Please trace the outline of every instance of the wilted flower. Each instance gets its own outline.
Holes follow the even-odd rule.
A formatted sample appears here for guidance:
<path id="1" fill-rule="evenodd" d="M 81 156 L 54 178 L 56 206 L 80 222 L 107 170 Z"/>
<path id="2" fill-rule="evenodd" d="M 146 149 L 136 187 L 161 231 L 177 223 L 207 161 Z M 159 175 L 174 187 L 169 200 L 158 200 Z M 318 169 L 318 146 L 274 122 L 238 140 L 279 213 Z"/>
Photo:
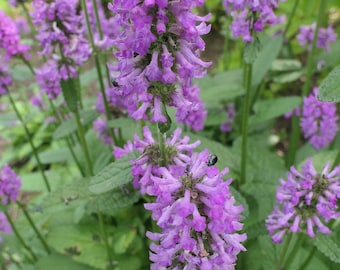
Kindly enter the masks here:
<path id="1" fill-rule="evenodd" d="M 14 203 L 17 199 L 21 185 L 21 180 L 10 167 L 6 164 L 1 168 L 0 173 L 0 198 L 2 202 L 3 205 L 7 205 L 10 201 Z"/>
<path id="2" fill-rule="evenodd" d="M 330 43 L 335 42 L 337 36 L 332 27 L 333 26 L 329 26 L 326 28 L 320 28 L 318 33 L 316 46 L 319 48 L 323 48 L 326 52 L 330 50 Z M 314 22 L 312 25 L 308 26 L 301 26 L 300 28 L 300 32 L 297 37 L 298 42 L 301 46 L 305 46 L 308 45 L 308 50 L 311 50 L 311 46 L 314 36 L 316 25 Z"/>
<path id="3" fill-rule="evenodd" d="M 324 147 L 328 146 L 334 139 L 338 129 L 337 120 L 338 122 L 338 117 L 336 113 L 336 104 L 331 102 L 322 102 L 317 99 L 318 89 L 319 88 L 315 87 L 313 92 L 309 96 L 304 98 L 302 110 L 302 114 L 300 124 L 305 138 L 308 139 L 312 146 L 317 150 Z"/>
<path id="4" fill-rule="evenodd" d="M 331 170 L 330 162 L 326 164 L 321 173 L 317 173 L 309 157 L 306 162 L 302 167 L 302 172 L 297 171 L 293 166 L 287 174 L 287 180 L 280 179 L 281 185 L 277 188 L 276 198 L 278 205 L 266 220 L 266 226 L 272 238 L 273 242 L 278 243 L 282 242 L 282 238 L 288 231 L 293 232 L 305 231 L 311 237 L 315 237 L 314 227 L 317 227 L 317 232 L 327 234 L 332 232 L 324 223 L 332 219 L 336 219 L 340 217 L 340 213 L 337 209 L 337 201 L 340 196 L 340 165 Z"/>

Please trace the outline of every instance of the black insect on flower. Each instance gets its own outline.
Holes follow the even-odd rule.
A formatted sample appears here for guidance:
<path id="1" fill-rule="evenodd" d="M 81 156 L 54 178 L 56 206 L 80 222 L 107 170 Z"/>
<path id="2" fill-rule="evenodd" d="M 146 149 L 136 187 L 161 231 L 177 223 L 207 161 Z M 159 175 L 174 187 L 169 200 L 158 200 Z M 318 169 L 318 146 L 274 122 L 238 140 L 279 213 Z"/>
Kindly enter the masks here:
<path id="1" fill-rule="evenodd" d="M 211 154 L 213 155 L 210 155 L 206 163 L 208 167 L 209 166 L 212 166 L 216 164 L 218 160 L 218 158 L 215 154 Z"/>

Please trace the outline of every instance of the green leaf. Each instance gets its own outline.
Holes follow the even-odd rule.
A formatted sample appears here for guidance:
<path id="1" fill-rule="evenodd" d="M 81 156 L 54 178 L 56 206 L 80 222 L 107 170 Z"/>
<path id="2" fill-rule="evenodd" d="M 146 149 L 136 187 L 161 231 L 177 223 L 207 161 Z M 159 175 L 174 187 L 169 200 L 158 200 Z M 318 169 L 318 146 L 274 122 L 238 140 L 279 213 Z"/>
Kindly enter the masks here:
<path id="1" fill-rule="evenodd" d="M 75 117 L 71 115 L 70 119 L 69 119 L 65 121 L 57 128 L 53 134 L 53 138 L 55 139 L 59 139 L 64 137 L 70 135 L 77 130 L 77 126 Z M 80 118 L 83 125 L 87 125 L 91 123 L 97 118 L 98 114 L 96 110 L 84 110 L 80 112 Z"/>
<path id="2" fill-rule="evenodd" d="M 207 108 L 211 108 L 218 107 L 223 100 L 227 101 L 244 94 L 244 90 L 242 82 L 242 70 L 238 69 L 234 70 L 230 70 L 226 72 L 219 73 L 214 76 L 206 76 L 205 78 L 198 80 L 201 91 L 201 99 L 206 103 Z"/>
<path id="3" fill-rule="evenodd" d="M 226 114 L 222 109 L 223 108 L 218 108 L 214 107 L 216 108 L 209 108 L 207 118 L 205 122 L 205 126 L 212 126 L 219 125 L 223 122 L 227 120 L 228 118 Z"/>
<path id="4" fill-rule="evenodd" d="M 260 41 L 256 36 L 252 42 L 250 42 L 246 43 L 244 50 L 244 53 L 243 58 L 246 64 L 253 64 L 257 57 L 262 47 L 262 45 Z"/>
<path id="5" fill-rule="evenodd" d="M 255 223 L 249 226 L 247 226 L 243 229 L 247 232 L 247 239 L 250 240 L 256 238 L 261 235 L 267 235 L 268 233 L 267 228 L 266 230 L 264 221 L 260 221 L 260 222 Z"/>
<path id="6" fill-rule="evenodd" d="M 340 101 L 340 66 L 336 66 L 321 83 L 319 87 L 318 99 L 321 101 L 328 102 L 336 102 Z"/>
<path id="7" fill-rule="evenodd" d="M 76 83 L 73 78 L 70 78 L 66 80 L 61 80 L 61 86 L 63 95 L 65 100 L 68 107 L 71 112 L 75 112 L 77 109 L 78 103 L 78 99 L 79 99 L 77 90 L 76 85 Z"/>
<path id="8" fill-rule="evenodd" d="M 219 143 L 202 136 L 189 132 L 183 132 L 183 135 L 188 135 L 191 139 L 191 141 L 196 141 L 198 140 L 202 143 L 198 146 L 197 151 L 201 151 L 204 149 L 208 149 L 211 154 L 215 154 L 218 158 L 218 162 L 216 164 L 217 167 L 221 170 L 227 167 L 232 171 L 238 171 L 239 169 L 239 162 L 236 157 L 234 152 L 230 148 L 223 145 Z"/>
<path id="9" fill-rule="evenodd" d="M 70 153 L 68 148 L 61 148 L 59 149 L 51 149 L 43 152 L 39 154 L 39 157 L 43 165 L 44 164 L 48 164 L 65 162 L 69 160 L 70 158 Z"/>
<path id="10" fill-rule="evenodd" d="M 71 256 L 74 261 L 86 264 L 99 269 L 105 269 L 107 264 L 107 254 L 106 249 L 104 244 L 94 239 L 97 234 L 93 227 L 88 225 L 64 225 L 62 226 L 56 226 L 51 228 L 47 236 L 47 240 L 48 244 L 54 248 L 58 252 L 67 256 Z M 71 269 L 69 268 L 63 268 L 66 269 Z"/>
<path id="11" fill-rule="evenodd" d="M 140 193 L 136 190 L 130 185 L 124 185 L 113 190 L 109 192 L 94 196 L 89 197 L 89 200 L 86 207 L 88 212 L 92 213 L 97 212 L 101 212 L 109 214 L 113 211 L 117 209 L 129 206 L 138 201 L 140 197 Z"/>
<path id="12" fill-rule="evenodd" d="M 273 62 L 276 58 L 280 51 L 282 46 L 282 41 L 283 39 L 281 35 L 274 38 L 268 38 L 262 41 L 262 44 L 265 44 L 262 49 L 253 65 L 252 76 L 252 86 L 257 86 L 263 79 L 265 75 L 271 67 Z"/>
<path id="13" fill-rule="evenodd" d="M 249 214 L 249 210 L 248 205 L 246 200 L 236 189 L 231 186 L 229 186 L 230 191 L 235 198 L 236 202 L 236 205 L 242 205 L 243 207 L 242 215 L 243 219 L 247 218 Z"/>
<path id="14" fill-rule="evenodd" d="M 133 152 L 112 163 L 107 166 L 99 173 L 92 178 L 90 182 L 89 188 L 90 192 L 96 194 L 100 194 L 105 193 L 114 189 L 124 184 L 131 182 L 133 178 L 131 173 L 132 165 L 130 162 L 131 159 L 135 159 L 139 156 L 134 152 Z"/>
<path id="15" fill-rule="evenodd" d="M 261 100 L 256 103 L 254 107 L 255 115 L 251 116 L 249 120 L 249 125 L 254 125 L 273 119 L 286 113 L 294 109 L 300 105 L 302 100 L 301 97 L 293 96 L 287 97 L 282 97 L 274 99 L 265 100 Z"/>
<path id="16" fill-rule="evenodd" d="M 330 151 L 317 152 L 315 155 L 311 156 L 312 161 L 313 165 L 317 172 L 321 173 L 324 167 L 329 161 L 332 165 L 332 163 L 335 159 L 338 152 L 338 150 L 328 150 Z M 299 165 L 300 168 L 304 163 L 305 165 L 306 160 L 303 160 Z"/>
<path id="17" fill-rule="evenodd" d="M 33 75 L 29 68 L 25 65 L 15 65 L 15 66 L 11 68 L 11 75 L 12 75 L 14 80 L 20 81 L 24 82 L 25 80 L 27 82 L 29 80 L 33 77 Z"/>
<path id="18" fill-rule="evenodd" d="M 300 61 L 293 59 L 277 59 L 272 62 L 271 70 L 274 71 L 294 71 L 300 69 L 301 69 L 302 65 Z"/>
<path id="19" fill-rule="evenodd" d="M 126 227 L 127 226 L 122 226 L 117 228 L 116 227 L 115 233 L 113 239 L 113 249 L 116 254 L 122 254 L 126 252 L 131 246 L 137 233 L 135 229 Z"/>
<path id="20" fill-rule="evenodd" d="M 139 126 L 138 128 L 138 123 L 134 120 L 130 118 L 122 118 L 124 117 L 116 119 L 115 119 L 108 121 L 107 125 L 111 128 L 120 128 L 124 138 L 128 140 L 133 138 L 134 134 L 141 135 Z"/>
<path id="21" fill-rule="evenodd" d="M 326 235 L 318 234 L 316 238 L 312 240 L 315 247 L 332 261 L 336 263 L 340 263 L 340 249 L 337 243 L 333 241 L 331 237 Z"/>
<path id="22" fill-rule="evenodd" d="M 36 264 L 36 270 L 47 270 L 45 269 L 52 270 L 70 269 L 75 270 L 93 270 L 94 268 L 88 266 L 77 262 L 73 261 L 70 257 L 58 254 L 53 254 L 41 258 Z"/>
<path id="23" fill-rule="evenodd" d="M 290 72 L 281 74 L 274 76 L 273 77 L 273 81 L 276 83 L 287 83 L 295 81 L 301 77 L 304 73 L 304 71 L 293 71 L 295 72 Z"/>

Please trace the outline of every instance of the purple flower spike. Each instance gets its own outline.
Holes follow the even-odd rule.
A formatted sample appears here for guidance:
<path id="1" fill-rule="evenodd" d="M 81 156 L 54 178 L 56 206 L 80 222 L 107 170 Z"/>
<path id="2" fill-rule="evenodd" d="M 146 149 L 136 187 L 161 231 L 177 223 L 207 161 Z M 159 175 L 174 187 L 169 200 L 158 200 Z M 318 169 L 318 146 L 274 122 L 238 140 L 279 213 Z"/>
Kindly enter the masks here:
<path id="1" fill-rule="evenodd" d="M 22 56 L 27 59 L 31 58 L 28 52 L 30 48 L 30 46 L 29 45 L 21 44 L 20 41 L 20 37 L 19 30 L 14 20 L 8 16 L 1 10 L 0 11 L 0 49 L 4 49 L 6 54 L 6 59 L 10 59 L 14 56 Z"/>
<path id="2" fill-rule="evenodd" d="M 330 50 L 330 43 L 332 43 L 336 41 L 337 36 L 332 27 L 328 25 L 328 28 L 320 28 L 318 33 L 316 46 L 319 48 L 323 48 L 326 52 Z M 305 46 L 308 45 L 308 50 L 311 50 L 311 46 L 314 36 L 316 25 L 314 22 L 312 25 L 308 26 L 301 26 L 300 28 L 300 32 L 297 37 L 298 42 L 301 46 Z"/>
<path id="3" fill-rule="evenodd" d="M 75 66 L 81 66 L 92 55 L 92 50 L 89 43 L 85 37 L 86 31 L 84 19 L 82 15 L 78 11 L 79 4 L 78 0 L 58 0 L 52 1 L 34 0 L 32 3 L 33 10 L 31 14 L 33 21 L 38 33 L 36 37 L 39 41 L 42 48 L 41 54 L 46 55 L 53 54 L 61 49 L 64 59 L 58 59 L 58 55 L 54 55 L 53 58 L 59 61 L 58 67 L 61 78 L 66 79 L 77 76 L 76 70 Z"/>
<path id="4" fill-rule="evenodd" d="M 284 15 L 280 17 L 275 15 L 274 10 L 278 7 L 279 3 L 286 0 L 264 0 L 260 1 L 248 0 L 223 0 L 223 4 L 228 15 L 232 17 L 233 21 L 230 27 L 234 37 L 235 38 L 242 36 L 244 42 L 250 42 L 254 39 L 251 34 L 252 31 L 258 32 L 262 32 L 265 25 L 275 25 L 283 23 L 285 19 Z"/>
<path id="5" fill-rule="evenodd" d="M 302 110 L 302 115 L 300 123 L 304 136 L 311 144 L 314 148 L 318 150 L 329 145 L 333 141 L 338 130 L 338 124 L 337 126 L 338 117 L 336 113 L 336 104 L 328 102 L 322 102 L 317 99 L 318 89 L 319 88 L 315 87 L 313 93 L 304 99 Z"/>
<path id="6" fill-rule="evenodd" d="M 199 17 L 190 11 L 197 6 L 202 5 L 203 1 L 192 0 L 188 1 L 170 1 L 164 0 L 154 1 L 126 1 L 118 0 L 109 5 L 109 9 L 114 13 L 116 29 L 120 29 L 120 32 L 114 40 L 114 46 L 119 49 L 114 53 L 118 60 L 116 65 L 109 67 L 117 85 L 109 91 L 125 101 L 128 114 L 136 120 L 149 119 L 153 122 L 166 122 L 166 116 L 162 114 L 160 107 L 163 104 L 175 107 L 177 120 L 195 130 L 203 129 L 203 124 L 207 113 L 199 96 L 199 88 L 192 85 L 192 80 L 204 76 L 207 68 L 211 63 L 204 62 L 199 57 L 199 53 L 206 47 L 200 35 L 207 34 L 211 29 L 206 23 L 210 16 Z"/>
<path id="7" fill-rule="evenodd" d="M 36 75 L 36 80 L 42 91 L 46 93 L 46 94 L 50 100 L 53 100 L 57 98 L 61 92 L 61 87 L 60 82 L 62 78 L 60 76 L 58 70 L 58 64 L 55 60 L 50 60 L 44 64 L 40 69 L 36 69 L 35 71 Z"/>
<path id="8" fill-rule="evenodd" d="M 0 212 L 0 233 L 3 233 L 8 234 L 12 233 L 12 229 L 7 219 L 5 214 L 2 212 Z M 0 236 L 0 244 L 3 240 Z"/>
<path id="9" fill-rule="evenodd" d="M 151 176 L 155 184 L 158 188 L 155 194 L 157 200 L 153 203 L 145 204 L 145 208 L 153 212 L 152 217 L 157 221 L 157 225 L 163 230 L 159 233 L 147 232 L 147 236 L 156 243 L 151 244 L 150 250 L 151 269 L 234 269 L 237 253 L 247 250 L 240 243 L 246 240 L 246 235 L 237 233 L 243 226 L 239 221 L 243 206 L 235 206 L 235 200 L 229 190 L 231 179 L 224 181 L 223 176 L 228 172 L 227 168 L 220 173 L 215 166 L 212 175 L 209 171 L 213 168 L 207 164 L 210 154 L 205 150 L 199 153 L 194 153 L 184 169 L 177 166 L 172 166 L 159 168 L 159 176 Z"/>
<path id="10" fill-rule="evenodd" d="M 158 187 L 154 185 L 151 176 L 159 176 L 159 160 L 161 159 L 159 146 L 157 142 L 153 137 L 151 132 L 146 125 L 143 130 L 143 141 L 136 134 L 134 138 L 134 142 L 128 142 L 124 148 L 114 147 L 113 155 L 117 158 L 120 158 L 125 155 L 134 150 L 136 150 L 140 153 L 140 157 L 136 160 L 132 161 L 134 165 L 132 171 L 134 178 L 133 185 L 137 188 L 139 188 L 141 193 L 144 194 L 154 195 Z M 183 167 L 190 159 L 192 152 L 200 143 L 199 141 L 189 145 L 189 137 L 185 136 L 181 138 L 182 129 L 177 128 L 172 136 L 172 137 L 166 139 L 165 144 L 166 159 L 167 165 Z"/>
<path id="11" fill-rule="evenodd" d="M 309 157 L 306 162 L 302 167 L 302 172 L 298 172 L 293 166 L 287 174 L 287 180 L 280 179 L 281 185 L 278 187 L 276 195 L 277 203 L 281 206 L 275 206 L 274 211 L 270 214 L 266 220 L 266 227 L 272 237 L 273 243 L 281 243 L 284 235 L 289 231 L 294 232 L 305 231 L 311 237 L 315 237 L 316 233 L 330 234 L 331 231 L 324 223 L 332 219 L 336 219 L 340 217 L 340 213 L 337 209 L 337 201 L 340 196 L 340 165 L 331 170 L 330 162 L 325 165 L 321 173 L 317 173 Z"/>
<path id="12" fill-rule="evenodd" d="M 17 199 L 21 185 L 21 180 L 10 167 L 6 164 L 7 165 L 4 165 L 0 171 L 0 198 L 2 202 L 3 205 L 7 205 L 10 201 L 14 203 Z"/>

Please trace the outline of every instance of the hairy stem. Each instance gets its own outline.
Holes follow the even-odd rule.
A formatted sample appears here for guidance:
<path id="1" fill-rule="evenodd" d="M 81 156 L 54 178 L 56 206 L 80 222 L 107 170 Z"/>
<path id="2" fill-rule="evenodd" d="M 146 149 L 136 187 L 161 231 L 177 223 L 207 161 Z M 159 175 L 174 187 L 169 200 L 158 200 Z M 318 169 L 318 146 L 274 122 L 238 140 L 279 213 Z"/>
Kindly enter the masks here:
<path id="1" fill-rule="evenodd" d="M 36 160 L 39 170 L 40 171 L 44 181 L 46 187 L 49 193 L 51 190 L 51 188 L 49 182 L 47 178 L 40 159 L 38 153 L 37 149 L 34 144 L 30 133 L 28 129 L 26 124 L 23 119 L 9 91 L 6 89 L 8 97 L 13 108 L 20 122 L 24 129 L 25 133 L 33 152 L 33 154 Z"/>
<path id="2" fill-rule="evenodd" d="M 244 82 L 246 93 L 243 105 L 242 122 L 242 139 L 241 160 L 241 173 L 240 184 L 245 183 L 247 175 L 246 176 L 247 154 L 247 146 L 248 126 L 249 112 L 251 93 L 251 88 L 252 68 L 252 64 L 245 64 L 244 73 Z"/>
<path id="3" fill-rule="evenodd" d="M 4 214 L 5 214 L 7 219 L 10 224 L 13 231 L 15 235 L 21 244 L 31 255 L 34 261 L 37 261 L 38 259 L 34 252 L 33 251 L 30 247 L 30 246 L 26 244 L 23 238 L 20 234 L 15 225 L 11 217 L 6 210 L 5 212 L 4 210 Z"/>
<path id="4" fill-rule="evenodd" d="M 288 250 L 288 248 L 292 238 L 292 233 L 288 233 L 288 236 L 285 242 L 280 254 L 279 259 L 276 270 L 281 270 L 283 261 L 284 261 L 286 255 Z"/>
<path id="5" fill-rule="evenodd" d="M 51 251 L 44 238 L 36 226 L 28 211 L 27 210 L 26 206 L 22 204 L 19 202 L 17 202 L 18 206 L 20 207 L 29 223 L 40 241 L 44 247 L 44 248 L 48 254 L 51 254 Z"/>

